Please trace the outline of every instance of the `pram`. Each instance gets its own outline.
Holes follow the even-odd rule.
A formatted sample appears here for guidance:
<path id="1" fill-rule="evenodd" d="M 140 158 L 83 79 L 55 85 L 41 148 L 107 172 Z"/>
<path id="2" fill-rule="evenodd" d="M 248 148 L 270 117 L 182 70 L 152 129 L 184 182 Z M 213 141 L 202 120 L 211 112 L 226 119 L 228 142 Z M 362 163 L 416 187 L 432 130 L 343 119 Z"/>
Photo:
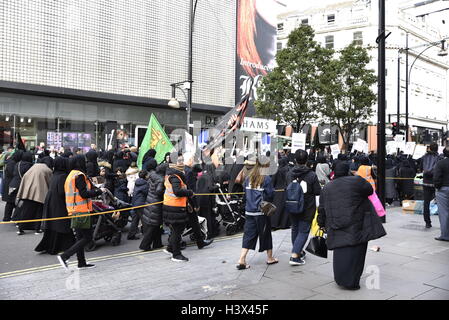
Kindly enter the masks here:
<path id="1" fill-rule="evenodd" d="M 216 195 L 216 202 L 217 206 L 213 208 L 216 214 L 220 216 L 219 223 L 222 223 L 225 228 L 226 235 L 233 235 L 243 230 L 243 228 L 245 221 L 245 207 L 242 195 L 231 195 L 228 201 L 228 196 L 223 192 L 220 184 L 217 184 L 217 188 L 220 195 Z"/>
<path id="2" fill-rule="evenodd" d="M 128 224 L 130 213 L 129 211 L 122 211 L 116 214 L 110 213 L 91 217 L 94 229 L 93 236 L 93 240 L 85 247 L 85 251 L 90 252 L 95 250 L 97 246 L 96 241 L 103 239 L 107 242 L 111 242 L 112 246 L 118 246 L 121 242 L 122 231 L 126 226 Z M 97 213 L 129 208 L 132 206 L 114 197 L 110 191 L 108 191 L 101 196 L 102 200 L 92 201 L 94 211 Z"/>
<path id="3" fill-rule="evenodd" d="M 203 239 L 207 239 L 208 233 L 207 222 L 206 218 L 202 217 L 198 217 L 200 228 L 203 235 Z M 190 236 L 190 240 L 192 241 L 196 241 L 195 237 L 193 233 L 193 230 L 191 226 L 187 225 L 187 226 L 182 235 L 182 237 Z"/>

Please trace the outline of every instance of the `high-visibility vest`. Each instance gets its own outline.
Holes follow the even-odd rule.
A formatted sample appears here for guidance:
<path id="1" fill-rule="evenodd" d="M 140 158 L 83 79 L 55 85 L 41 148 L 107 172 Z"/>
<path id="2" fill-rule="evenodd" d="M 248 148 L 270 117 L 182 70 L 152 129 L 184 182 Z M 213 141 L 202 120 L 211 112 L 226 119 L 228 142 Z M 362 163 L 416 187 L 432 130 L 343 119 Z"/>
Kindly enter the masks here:
<path id="1" fill-rule="evenodd" d="M 175 207 L 186 207 L 187 205 L 187 197 L 178 197 L 174 194 L 173 189 L 173 187 L 169 180 L 170 176 L 167 175 L 165 178 L 165 192 L 164 196 L 163 205 Z M 175 176 L 181 181 L 181 185 L 182 189 L 187 187 L 186 185 L 178 175 L 173 175 Z"/>
<path id="2" fill-rule="evenodd" d="M 374 191 L 376 190 L 375 181 L 371 174 L 371 167 L 369 166 L 360 166 L 358 171 L 357 174 L 358 175 L 365 179 L 366 181 L 370 183 Z"/>
<path id="3" fill-rule="evenodd" d="M 81 175 L 84 177 L 88 191 L 93 187 L 91 183 L 85 174 L 80 171 L 76 170 L 72 170 L 66 179 L 64 186 L 65 194 L 66 206 L 69 216 L 71 216 L 75 213 L 87 213 L 93 211 L 92 201 L 89 199 L 85 199 L 81 197 L 79 191 L 76 187 L 76 181 L 77 177 Z"/>

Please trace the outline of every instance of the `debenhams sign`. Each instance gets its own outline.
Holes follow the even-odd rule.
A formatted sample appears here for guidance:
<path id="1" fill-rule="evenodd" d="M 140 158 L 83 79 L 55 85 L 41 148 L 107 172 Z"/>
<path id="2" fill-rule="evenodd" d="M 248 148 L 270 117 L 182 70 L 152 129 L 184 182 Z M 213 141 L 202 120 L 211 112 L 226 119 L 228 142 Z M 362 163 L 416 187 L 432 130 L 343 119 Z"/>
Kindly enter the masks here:
<path id="1" fill-rule="evenodd" d="M 272 120 L 257 118 L 255 118 L 245 117 L 243 125 L 241 128 L 242 131 L 252 132 L 275 133 L 277 132 L 277 122 Z"/>

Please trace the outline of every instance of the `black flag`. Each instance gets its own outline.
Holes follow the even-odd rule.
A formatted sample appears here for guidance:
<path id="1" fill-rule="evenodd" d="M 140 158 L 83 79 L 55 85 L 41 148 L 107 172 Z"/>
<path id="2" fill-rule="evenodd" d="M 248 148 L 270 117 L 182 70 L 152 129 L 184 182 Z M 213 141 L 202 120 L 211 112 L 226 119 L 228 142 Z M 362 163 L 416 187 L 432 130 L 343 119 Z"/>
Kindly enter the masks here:
<path id="1" fill-rule="evenodd" d="M 20 133 L 18 132 L 17 131 L 15 139 L 16 137 L 15 149 L 17 150 L 21 150 L 26 151 L 26 148 L 21 137 Z"/>

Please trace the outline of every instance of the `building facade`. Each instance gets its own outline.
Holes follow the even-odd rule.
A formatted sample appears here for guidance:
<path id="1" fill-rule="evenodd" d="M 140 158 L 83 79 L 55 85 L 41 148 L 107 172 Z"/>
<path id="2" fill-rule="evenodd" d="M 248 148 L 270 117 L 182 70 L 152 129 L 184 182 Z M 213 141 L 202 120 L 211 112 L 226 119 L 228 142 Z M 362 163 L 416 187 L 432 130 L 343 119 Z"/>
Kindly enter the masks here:
<path id="1" fill-rule="evenodd" d="M 428 17 L 417 17 L 419 13 L 428 10 L 425 5 L 419 8 L 410 4 L 418 1 L 405 1 L 387 0 L 386 11 L 386 30 L 391 33 L 386 41 L 386 75 L 387 123 L 398 122 L 397 116 L 398 104 L 400 109 L 400 123 L 405 125 L 406 78 L 405 61 L 406 56 L 405 51 L 399 52 L 406 47 L 406 40 L 408 36 L 409 58 L 409 124 L 413 142 L 428 144 L 433 141 L 442 143 L 443 133 L 448 130 L 448 116 L 449 112 L 448 95 L 449 84 L 448 80 L 449 60 L 447 56 L 443 57 L 438 56 L 442 46 L 434 46 L 424 52 L 410 68 L 415 59 L 430 44 L 447 38 L 447 31 L 442 24 Z M 372 59 L 368 68 L 373 69 L 377 73 L 377 46 L 376 41 L 378 34 L 378 1 L 361 0 L 357 1 L 346 1 L 323 7 L 318 7 L 287 13 L 278 17 L 278 41 L 277 48 L 281 49 L 286 46 L 289 33 L 302 24 L 307 24 L 313 27 L 316 35 L 315 40 L 325 47 L 332 48 L 337 51 L 342 49 L 353 42 L 367 48 Z M 376 130 L 368 130 L 366 136 L 370 141 L 370 149 L 375 149 L 377 136 L 371 133 Z M 378 119 L 376 111 L 370 125 L 375 125 Z M 373 87 L 373 91 L 377 93 L 377 87 Z M 373 108 L 377 111 L 377 103 Z M 387 139 L 393 139 L 390 134 Z M 398 87 L 400 91 L 398 100 Z"/>
<path id="2" fill-rule="evenodd" d="M 87 148 L 92 142 L 103 147 L 112 128 L 126 132 L 130 144 L 138 144 L 136 137 L 139 127 L 146 128 L 151 115 L 155 114 L 168 133 L 177 128 L 186 128 L 186 111 L 170 109 L 167 104 L 172 95 L 170 84 L 186 81 L 188 74 L 189 1 L 163 0 L 59 0 L 8 0 L 0 2 L 0 146 L 10 145 L 15 132 L 19 132 L 29 148 L 43 142 L 49 145 Z M 193 34 L 193 104 L 192 121 L 201 121 L 204 126 L 211 125 L 235 104 L 236 0 L 198 1 Z M 185 94 L 177 89 L 177 97 L 185 107 Z"/>

